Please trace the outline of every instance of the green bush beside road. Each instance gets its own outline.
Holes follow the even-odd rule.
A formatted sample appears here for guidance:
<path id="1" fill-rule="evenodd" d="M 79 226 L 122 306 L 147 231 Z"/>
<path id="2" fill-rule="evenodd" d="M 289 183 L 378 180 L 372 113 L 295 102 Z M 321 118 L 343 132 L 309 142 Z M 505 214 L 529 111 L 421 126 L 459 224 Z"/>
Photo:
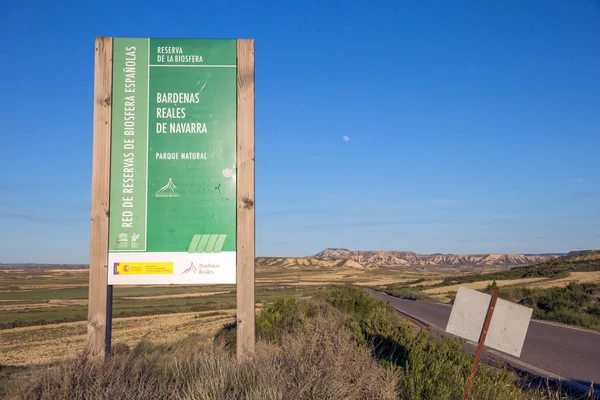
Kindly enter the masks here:
<path id="1" fill-rule="evenodd" d="M 501 298 L 518 303 L 527 307 L 533 308 L 533 318 L 537 319 L 557 322 L 591 329 L 600 330 L 600 284 L 592 283 L 570 283 L 565 287 L 556 287 L 540 289 L 533 289 L 513 287 L 499 288 Z M 484 291 L 491 292 L 492 288 L 488 287 Z"/>

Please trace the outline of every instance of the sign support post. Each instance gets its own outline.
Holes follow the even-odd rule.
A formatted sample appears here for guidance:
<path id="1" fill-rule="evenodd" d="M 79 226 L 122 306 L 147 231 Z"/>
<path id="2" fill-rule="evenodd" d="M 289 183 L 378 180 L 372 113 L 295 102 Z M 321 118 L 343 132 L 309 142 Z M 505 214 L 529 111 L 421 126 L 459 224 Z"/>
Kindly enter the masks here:
<path id="1" fill-rule="evenodd" d="M 482 331 L 481 332 L 476 352 L 470 373 L 468 379 L 464 395 L 464 399 L 468 399 L 476 372 L 478 367 L 486 338 L 496 304 L 499 294 L 498 288 L 496 289 L 493 294 L 488 308 Z"/>
<path id="2" fill-rule="evenodd" d="M 112 315 L 112 286 L 107 285 L 108 271 L 108 244 L 109 210 L 111 124 L 112 100 L 112 78 L 113 38 L 98 37 L 95 44 L 94 104 L 93 141 L 92 196 L 90 242 L 89 299 L 88 310 L 88 350 L 91 357 L 104 359 L 110 355 Z"/>
<path id="3" fill-rule="evenodd" d="M 255 74 L 254 65 L 254 40 L 237 40 L 237 47 L 237 192 L 237 302 L 237 357 L 239 362 L 245 361 L 254 353 L 255 345 L 255 197 L 254 122 L 254 78 Z"/>
<path id="4" fill-rule="evenodd" d="M 93 155 L 88 322 L 88 356 L 103 360 L 110 356 L 112 320 L 112 285 L 183 284 L 237 284 L 237 357 L 240 362 L 250 358 L 255 348 L 255 270 L 254 51 L 254 40 L 210 39 L 118 38 L 98 37 L 95 46 Z"/>

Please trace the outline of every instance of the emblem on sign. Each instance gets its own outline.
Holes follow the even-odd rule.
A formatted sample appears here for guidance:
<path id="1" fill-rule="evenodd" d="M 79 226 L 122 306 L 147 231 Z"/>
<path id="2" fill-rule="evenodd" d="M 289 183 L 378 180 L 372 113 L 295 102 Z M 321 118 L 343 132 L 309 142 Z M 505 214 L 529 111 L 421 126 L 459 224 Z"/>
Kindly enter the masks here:
<path id="1" fill-rule="evenodd" d="M 156 192 L 156 197 L 178 197 L 179 193 L 176 192 L 177 188 L 170 177 L 169 179 L 168 183 Z"/>

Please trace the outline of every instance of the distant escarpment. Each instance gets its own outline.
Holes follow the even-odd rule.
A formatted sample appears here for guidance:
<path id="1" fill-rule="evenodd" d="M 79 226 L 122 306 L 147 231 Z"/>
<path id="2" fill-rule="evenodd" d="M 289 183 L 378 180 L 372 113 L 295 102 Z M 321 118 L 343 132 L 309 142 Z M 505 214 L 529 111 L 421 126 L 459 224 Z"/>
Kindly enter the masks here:
<path id="1" fill-rule="evenodd" d="M 328 248 L 311 257 L 320 260 L 341 260 L 345 259 L 354 261 L 364 266 L 374 264 L 382 266 L 426 267 L 430 266 L 459 268 L 462 267 L 489 267 L 493 266 L 502 267 L 510 267 L 542 263 L 559 257 L 559 255 L 550 254 L 542 255 L 507 254 L 420 254 L 408 251 L 353 251 L 346 249 Z"/>
<path id="2" fill-rule="evenodd" d="M 297 267 L 320 268 L 344 268 L 363 269 L 368 268 L 368 266 L 364 266 L 350 259 L 320 259 L 312 257 L 260 257 L 256 258 L 256 267 L 280 267 L 284 268 Z"/>

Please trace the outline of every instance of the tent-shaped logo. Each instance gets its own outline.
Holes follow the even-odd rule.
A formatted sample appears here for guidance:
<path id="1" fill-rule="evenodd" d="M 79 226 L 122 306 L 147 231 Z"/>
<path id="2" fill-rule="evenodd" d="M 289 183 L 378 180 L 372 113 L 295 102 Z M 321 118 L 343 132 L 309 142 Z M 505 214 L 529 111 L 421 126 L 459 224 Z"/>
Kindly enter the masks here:
<path id="1" fill-rule="evenodd" d="M 156 192 L 156 197 L 178 197 L 179 195 L 176 190 L 177 188 L 173 182 L 171 177 L 170 177 L 168 183 Z"/>

